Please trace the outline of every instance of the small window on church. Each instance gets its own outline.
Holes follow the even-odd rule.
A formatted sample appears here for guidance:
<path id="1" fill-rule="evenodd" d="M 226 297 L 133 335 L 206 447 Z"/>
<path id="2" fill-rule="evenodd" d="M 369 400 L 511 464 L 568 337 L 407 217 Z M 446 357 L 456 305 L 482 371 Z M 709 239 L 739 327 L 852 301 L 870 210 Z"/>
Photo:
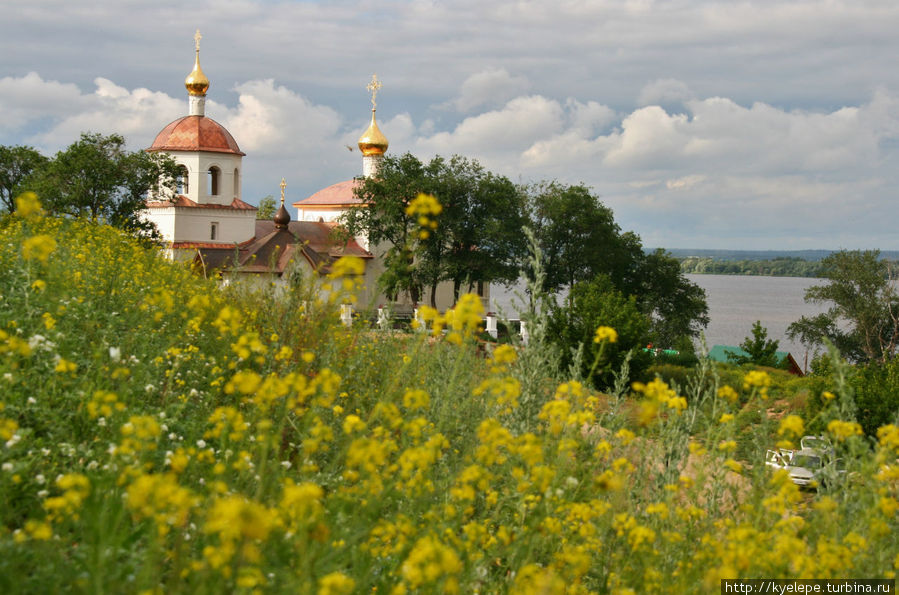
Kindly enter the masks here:
<path id="1" fill-rule="evenodd" d="M 210 238 L 211 240 L 215 240 L 217 239 L 219 222 L 213 222 L 211 223 L 210 232 Z"/>
<path id="2" fill-rule="evenodd" d="M 187 195 L 189 192 L 189 173 L 186 167 L 182 165 L 178 169 L 178 175 L 176 179 L 177 191 L 178 195 Z"/>
<path id="3" fill-rule="evenodd" d="M 240 186 L 239 181 L 239 170 L 235 167 L 233 177 L 233 192 L 235 198 L 239 198 L 240 194 L 239 190 Z"/>
<path id="4" fill-rule="evenodd" d="M 219 195 L 219 188 L 221 175 L 221 171 L 217 166 L 213 166 L 208 169 L 209 181 L 210 195 L 216 196 Z"/>

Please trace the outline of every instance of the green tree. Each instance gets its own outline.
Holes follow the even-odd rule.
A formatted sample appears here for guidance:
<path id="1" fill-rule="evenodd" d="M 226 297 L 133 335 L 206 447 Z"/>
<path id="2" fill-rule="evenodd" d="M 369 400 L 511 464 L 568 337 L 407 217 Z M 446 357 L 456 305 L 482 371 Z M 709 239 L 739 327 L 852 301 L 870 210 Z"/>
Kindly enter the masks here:
<path id="1" fill-rule="evenodd" d="M 753 325 L 751 332 L 751 336 L 747 336 L 739 347 L 747 354 L 745 355 L 730 351 L 726 352 L 728 360 L 737 364 L 753 364 L 761 366 L 776 367 L 780 363 L 776 355 L 779 345 L 778 341 L 768 339 L 767 329 L 761 325 L 760 321 L 756 321 Z"/>
<path id="2" fill-rule="evenodd" d="M 552 293 L 605 274 L 617 290 L 634 298 L 639 308 L 650 319 L 655 343 L 668 346 L 678 344 L 683 337 L 695 337 L 709 322 L 704 290 L 685 278 L 677 260 L 661 249 L 646 255 L 639 236 L 632 232 L 623 232 L 614 220 L 612 211 L 603 205 L 590 189 L 582 185 L 568 186 L 553 182 L 538 184 L 527 188 L 534 231 L 541 248 L 546 275 L 543 289 Z"/>
<path id="3" fill-rule="evenodd" d="M 599 354 L 603 358 L 591 379 L 599 388 L 611 384 L 612 373 L 617 372 L 628 351 L 635 350 L 638 369 L 648 365 L 648 358 L 636 349 L 646 345 L 650 338 L 650 320 L 640 309 L 635 297 L 626 295 L 616 288 L 608 276 L 598 274 L 594 279 L 575 283 L 570 292 L 567 304 L 553 309 L 550 323 L 549 334 L 561 348 L 563 365 L 569 367 L 576 363 L 575 355 L 581 344 L 583 349 L 579 372 L 585 377 L 589 375 Z M 600 345 L 594 342 L 595 330 L 602 325 L 614 328 L 618 335 L 617 342 Z"/>
<path id="4" fill-rule="evenodd" d="M 278 207 L 276 200 L 272 195 L 268 195 L 260 199 L 256 216 L 256 220 L 268 220 L 273 219 Z"/>
<path id="5" fill-rule="evenodd" d="M 642 311 L 651 318 L 655 343 L 665 346 L 676 346 L 685 337 L 695 338 L 709 324 L 708 307 L 704 290 L 684 277 L 677 259 L 659 249 L 649 254 L 640 253 L 639 274 L 632 285 L 624 289 L 636 297 Z"/>
<path id="6" fill-rule="evenodd" d="M 510 282 L 516 279 L 527 246 L 521 231 L 526 222 L 523 198 L 513 183 L 506 178 L 486 171 L 478 162 L 456 155 L 448 159 L 438 156 L 425 164 L 409 153 L 398 157 L 388 156 L 381 162 L 377 177 L 363 179 L 354 193 L 367 204 L 365 208 L 353 209 L 344 214 L 342 221 L 351 235 L 365 234 L 375 249 L 383 251 L 386 270 L 379 282 L 388 295 L 394 296 L 401 291 L 407 291 L 413 301 L 419 301 L 425 288 L 429 288 L 429 302 L 435 306 L 437 285 L 444 281 L 452 282 L 455 298 L 463 287 L 472 288 L 476 283 Z M 420 234 L 416 217 L 406 214 L 406 206 L 420 193 L 435 195 L 443 208 L 436 218 L 437 228 L 428 230 L 425 238 Z"/>
<path id="7" fill-rule="evenodd" d="M 873 362 L 856 368 L 855 373 L 850 381 L 853 388 L 854 402 L 856 406 L 856 418 L 867 435 L 876 436 L 877 431 L 881 426 L 897 422 L 897 412 L 899 412 L 899 358 L 895 358 L 885 362 Z"/>
<path id="8" fill-rule="evenodd" d="M 806 289 L 805 302 L 829 305 L 827 312 L 810 317 L 804 317 L 788 326 L 787 334 L 793 341 L 797 339 L 810 348 L 821 347 L 827 339 L 848 359 L 855 362 L 887 361 L 895 355 L 899 338 L 899 302 L 890 263 L 881 259 L 879 251 L 844 251 L 826 256 L 821 262 L 822 277 L 830 282 L 826 285 L 817 285 Z"/>
<path id="9" fill-rule="evenodd" d="M 83 133 L 79 140 L 60 152 L 42 168 L 37 171 L 25 182 L 38 193 L 48 210 L 55 214 L 88 218 L 94 221 L 102 221 L 147 239 L 158 239 L 159 235 L 155 225 L 141 217 L 147 197 L 166 188 L 174 192 L 178 168 L 173 159 L 166 154 L 141 151 L 132 152 L 126 151 L 124 138 L 117 134 L 106 136 L 95 133 Z"/>
<path id="10" fill-rule="evenodd" d="M 26 189 L 21 184 L 35 171 L 46 165 L 47 158 L 31 147 L 25 146 L 0 146 L 0 207 L 10 213 L 16 210 L 15 198 Z"/>
<path id="11" fill-rule="evenodd" d="M 364 207 L 350 209 L 343 214 L 341 220 L 350 236 L 366 235 L 373 249 L 381 252 L 386 272 L 379 279 L 380 288 L 392 299 L 402 292 L 407 292 L 413 302 L 420 302 L 424 276 L 420 259 L 416 259 L 416 253 L 419 249 L 415 218 L 406 214 L 406 207 L 419 193 L 429 191 L 424 166 L 414 155 L 407 153 L 399 157 L 387 156 L 382 160 L 376 177 L 365 178 L 355 190 L 354 194 L 365 203 Z"/>
<path id="12" fill-rule="evenodd" d="M 567 287 L 573 287 L 576 282 L 592 280 L 598 274 L 608 274 L 616 285 L 634 276 L 630 269 L 642 248 L 634 234 L 622 235 L 610 209 L 606 207 L 583 185 L 565 185 L 554 182 L 543 182 L 527 188 L 531 218 L 531 224 L 542 251 L 545 271 L 544 290 L 553 293 Z"/>
<path id="13" fill-rule="evenodd" d="M 444 206 L 433 241 L 441 246 L 445 254 L 439 281 L 452 281 L 454 296 L 456 300 L 464 283 L 470 291 L 476 283 L 485 284 L 496 282 L 511 283 L 519 277 L 521 264 L 526 252 L 526 241 L 521 229 L 527 224 L 523 196 L 508 178 L 487 171 L 477 162 L 454 154 L 448 161 L 438 156 L 429 165 L 428 170 L 435 174 L 433 193 Z"/>

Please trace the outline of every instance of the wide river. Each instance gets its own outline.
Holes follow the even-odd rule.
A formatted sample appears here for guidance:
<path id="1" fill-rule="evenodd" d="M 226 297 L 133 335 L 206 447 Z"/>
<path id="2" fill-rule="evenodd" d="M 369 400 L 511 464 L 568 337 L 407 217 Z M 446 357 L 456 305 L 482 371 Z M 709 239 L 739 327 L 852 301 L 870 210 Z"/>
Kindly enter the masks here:
<path id="1" fill-rule="evenodd" d="M 787 326 L 802 316 L 812 316 L 825 310 L 823 306 L 804 303 L 805 289 L 816 284 L 822 284 L 823 280 L 813 278 L 688 274 L 687 278 L 705 290 L 709 308 L 710 322 L 704 333 L 708 347 L 718 344 L 737 346 L 750 334 L 753 323 L 757 320 L 768 330 L 768 338 L 778 340 L 780 351 L 789 351 L 800 365 L 805 367 L 806 348 L 802 344 L 790 342 L 785 335 Z M 491 302 L 494 310 L 500 312 L 511 318 L 516 318 L 518 309 L 512 306 L 520 302 L 514 295 L 515 289 L 509 290 L 495 284 L 491 289 Z"/>

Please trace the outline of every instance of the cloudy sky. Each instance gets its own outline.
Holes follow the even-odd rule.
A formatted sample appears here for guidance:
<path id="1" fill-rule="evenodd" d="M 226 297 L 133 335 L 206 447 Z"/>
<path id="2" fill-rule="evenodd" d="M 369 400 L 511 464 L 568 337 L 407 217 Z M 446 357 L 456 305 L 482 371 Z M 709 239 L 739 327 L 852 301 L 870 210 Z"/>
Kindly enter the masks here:
<path id="1" fill-rule="evenodd" d="M 201 63 L 211 82 L 205 113 L 227 127 L 245 152 L 243 193 L 248 203 L 278 192 L 282 176 L 288 180 L 288 202 L 304 198 L 320 188 L 361 174 L 361 156 L 354 147 L 371 113 L 367 84 L 373 72 L 384 82 L 378 98 L 378 120 L 394 155 L 410 151 L 422 158 L 460 153 L 515 181 L 555 180 L 587 184 L 612 208 L 621 227 L 636 231 L 649 247 L 754 249 L 847 248 L 899 249 L 899 3 L 894 0 L 753 1 L 645 0 L 339 0 L 335 1 L 163 0 L 0 0 L 0 145 L 28 144 L 49 155 L 73 142 L 82 131 L 124 134 L 132 149 L 146 148 L 164 125 L 188 112 L 183 80 L 193 66 L 194 29 L 202 30 Z"/>

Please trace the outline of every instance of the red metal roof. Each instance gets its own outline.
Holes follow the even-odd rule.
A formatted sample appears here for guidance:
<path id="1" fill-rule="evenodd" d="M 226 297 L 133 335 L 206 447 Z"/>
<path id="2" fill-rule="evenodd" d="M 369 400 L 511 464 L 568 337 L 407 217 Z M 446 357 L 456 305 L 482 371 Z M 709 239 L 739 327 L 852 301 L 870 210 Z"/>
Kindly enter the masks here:
<path id="1" fill-rule="evenodd" d="M 293 206 L 299 208 L 305 208 L 317 206 L 328 206 L 351 205 L 363 204 L 363 201 L 354 196 L 354 189 L 363 182 L 358 179 L 353 179 L 334 184 L 325 188 L 302 200 L 292 203 Z"/>
<path id="2" fill-rule="evenodd" d="M 185 116 L 168 124 L 157 136 L 148 151 L 200 151 L 230 153 L 242 156 L 246 154 L 241 152 L 235 140 L 223 126 L 212 119 L 204 116 Z"/>
<path id="3" fill-rule="evenodd" d="M 179 195 L 170 201 L 153 201 L 145 203 L 147 208 L 167 208 L 171 207 L 190 208 L 213 209 L 238 210 L 258 210 L 256 207 L 236 198 L 229 204 L 206 203 L 202 204 L 195 202 L 183 195 Z"/>
<path id="4" fill-rule="evenodd" d="M 225 249 L 233 251 L 235 244 L 228 244 L 209 242 L 182 241 L 178 242 L 172 242 L 169 247 L 175 249 L 193 249 L 197 248 L 202 249 Z M 256 239 L 255 237 L 235 245 L 239 248 L 246 247 L 254 242 Z"/>

